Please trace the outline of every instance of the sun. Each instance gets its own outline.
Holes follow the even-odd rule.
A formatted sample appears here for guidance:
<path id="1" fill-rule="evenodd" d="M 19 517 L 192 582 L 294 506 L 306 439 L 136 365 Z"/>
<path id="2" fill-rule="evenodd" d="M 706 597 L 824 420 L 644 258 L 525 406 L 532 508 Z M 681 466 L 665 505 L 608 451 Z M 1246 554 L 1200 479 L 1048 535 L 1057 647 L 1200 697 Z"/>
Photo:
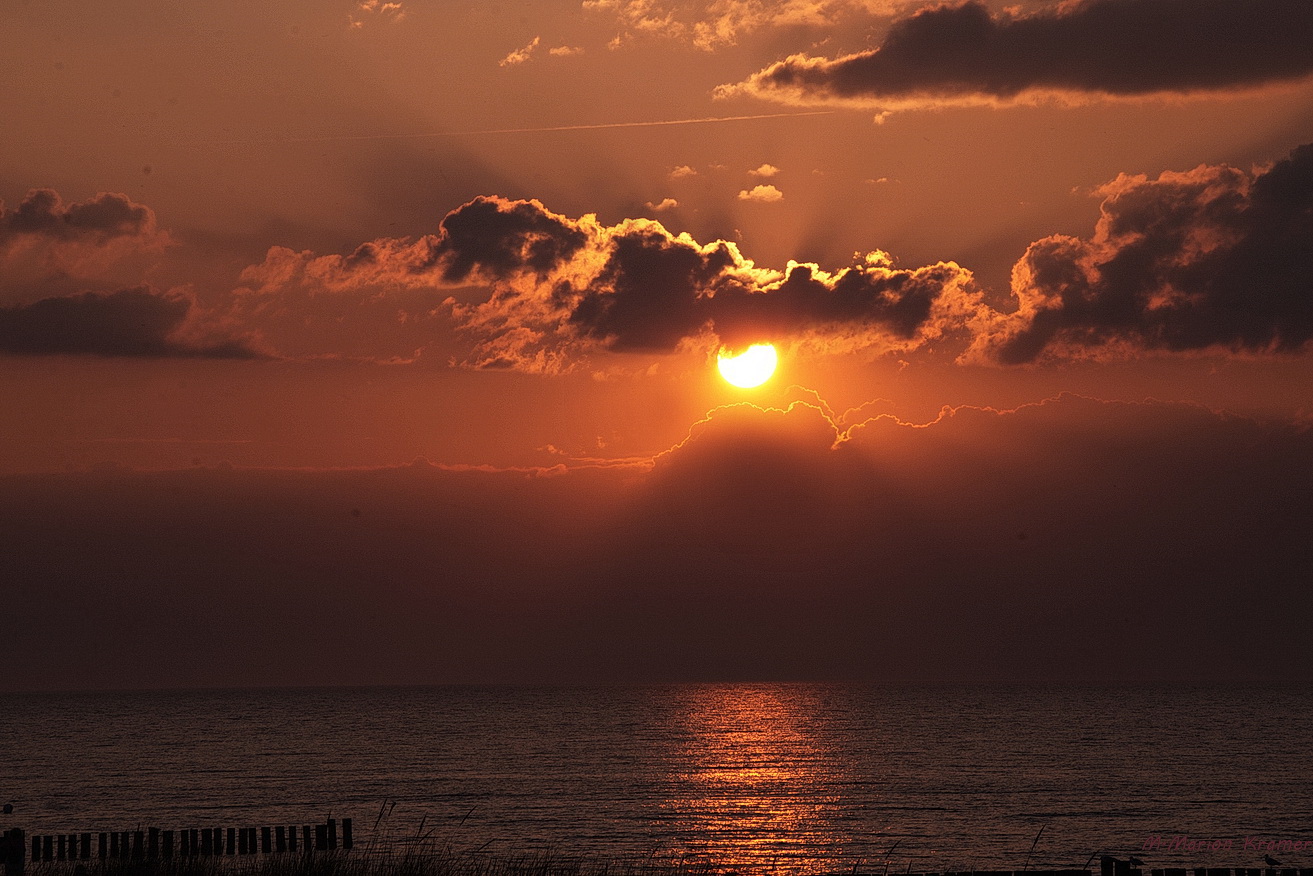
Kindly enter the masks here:
<path id="1" fill-rule="evenodd" d="M 718 368 L 723 378 L 732 385 L 742 388 L 752 388 L 761 385 L 773 375 L 778 362 L 778 357 L 774 346 L 768 343 L 753 344 L 740 354 L 734 355 L 726 348 L 722 347 L 718 354 Z"/>

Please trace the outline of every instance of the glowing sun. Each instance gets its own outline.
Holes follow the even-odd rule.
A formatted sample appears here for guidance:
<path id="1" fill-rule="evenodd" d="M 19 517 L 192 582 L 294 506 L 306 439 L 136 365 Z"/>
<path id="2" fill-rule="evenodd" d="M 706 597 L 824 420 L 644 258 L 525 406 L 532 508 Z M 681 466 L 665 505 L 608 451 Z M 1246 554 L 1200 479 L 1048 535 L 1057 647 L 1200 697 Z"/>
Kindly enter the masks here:
<path id="1" fill-rule="evenodd" d="M 738 355 L 731 355 L 728 349 L 722 348 L 718 354 L 718 368 L 723 378 L 732 385 L 742 388 L 752 388 L 760 385 L 769 379 L 775 371 L 778 360 L 777 352 L 772 344 L 764 343 L 753 345 Z"/>

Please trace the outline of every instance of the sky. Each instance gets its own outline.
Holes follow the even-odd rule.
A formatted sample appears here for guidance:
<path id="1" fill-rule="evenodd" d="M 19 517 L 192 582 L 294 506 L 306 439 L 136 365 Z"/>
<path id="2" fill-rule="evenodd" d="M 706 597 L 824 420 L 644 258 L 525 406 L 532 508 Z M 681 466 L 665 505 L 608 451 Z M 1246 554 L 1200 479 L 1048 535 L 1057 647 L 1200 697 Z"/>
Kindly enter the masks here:
<path id="1" fill-rule="evenodd" d="M 1313 383 L 1313 6 L 1302 0 L 1101 0 L 925 3 L 918 0 L 552 0 L 488 3 L 409 0 L 233 2 L 21 0 L 0 14 L 0 531 L 5 689 L 522 682 L 853 679 L 895 682 L 1263 683 L 1312 681 Z M 758 388 L 732 387 L 717 374 L 717 356 L 760 342 L 777 347 L 778 371 Z"/>

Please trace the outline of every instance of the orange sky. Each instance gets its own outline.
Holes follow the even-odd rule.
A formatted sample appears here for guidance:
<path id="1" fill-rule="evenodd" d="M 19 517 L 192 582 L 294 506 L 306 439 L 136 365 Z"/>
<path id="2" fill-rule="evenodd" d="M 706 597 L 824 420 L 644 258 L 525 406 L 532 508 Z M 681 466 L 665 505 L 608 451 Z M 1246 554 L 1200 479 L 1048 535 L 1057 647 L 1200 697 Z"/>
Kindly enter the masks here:
<path id="1" fill-rule="evenodd" d="M 1311 7 L 1302 0 L 1085 0 L 1076 4 L 971 2 L 941 8 L 911 0 L 551 0 L 547 2 L 249 2 L 200 6 L 143 0 L 91 6 L 48 0 L 1 12 L 0 301 L 0 466 L 14 522 L 39 475 L 59 473 L 31 545 L 57 538 L 60 502 L 115 503 L 95 474 L 161 472 L 197 503 L 210 487 L 186 479 L 235 469 L 376 470 L 378 476 L 421 459 L 435 479 L 551 471 L 563 496 L 511 497 L 462 482 L 450 507 L 478 506 L 477 520 L 520 519 L 496 502 L 562 503 L 599 528 L 595 507 L 612 508 L 639 541 L 670 525 L 685 539 L 693 522 L 670 516 L 709 473 L 782 440 L 720 498 L 730 507 L 760 500 L 760 526 L 776 543 L 747 565 L 791 569 L 772 552 L 802 532 L 791 556 L 849 556 L 815 611 L 833 621 L 845 606 L 879 614 L 885 598 L 866 594 L 874 549 L 857 535 L 837 546 L 759 486 L 805 483 L 809 513 L 865 520 L 885 472 L 931 510 L 889 563 L 934 590 L 971 568 L 1015 584 L 1001 604 L 1018 605 L 1040 575 L 1065 575 L 1061 546 L 1026 568 L 991 548 L 1064 513 L 1056 479 L 1090 490 L 1075 504 L 1131 519 L 1199 505 L 1195 489 L 1160 470 L 1182 436 L 1195 436 L 1179 458 L 1208 464 L 1240 508 L 1274 494 L 1263 542 L 1217 562 L 1235 575 L 1247 568 L 1279 597 L 1310 565 L 1294 534 L 1313 520 L 1291 472 L 1306 469 L 1313 396 L 1313 225 L 1313 53 L 1306 44 Z M 1206 504 L 1195 529 L 1132 526 L 1121 548 L 1086 545 L 1104 561 L 1077 574 L 1106 621 L 1132 609 L 1118 593 L 1145 576 L 1151 538 L 1183 556 L 1227 528 L 1225 505 Z M 714 372 L 718 346 L 775 342 L 780 369 L 760 390 L 734 389 Z M 950 563 L 932 533 L 964 522 L 956 489 L 1012 510 L 1007 534 L 976 532 Z M 612 561 L 573 543 L 579 565 L 555 564 L 541 587 L 572 587 Z M 615 636 L 581 633 L 581 654 L 560 656 L 561 677 L 583 676 Z M 840 674 L 841 655 L 810 665 L 804 646 L 765 676 Z M 516 663 L 443 672 L 438 661 L 420 680 L 517 677 Z M 682 675 L 754 674 L 719 651 Z M 942 483 L 947 473 L 1013 472 L 1015 486 Z M 160 508 L 144 499 L 145 524 L 129 556 L 159 538 Z M 633 584 L 599 628 L 643 604 L 650 582 Z M 81 563 L 69 587 L 91 587 L 106 574 L 101 557 Z M 493 580 L 489 565 L 465 556 L 453 580 Z M 36 658 L 23 685 L 71 684 Z M 794 609 L 782 594 L 753 621 L 765 630 Z M 921 539 L 940 565 L 918 578 L 910 547 Z M 252 473 L 259 507 L 280 502 L 278 485 Z M 404 519 L 424 506 L 410 485 L 392 499 Z M 227 671 L 210 667 L 174 680 L 221 683 Z M 1212 674 L 1250 677 L 1267 671 L 1229 663 Z M 737 555 L 741 548 L 702 544 L 694 557 Z M 1106 485 L 1107 465 L 1124 466 L 1122 493 Z M 717 560 L 686 576 L 738 574 Z M 347 576 L 334 585 L 357 596 L 366 585 Z M 1180 669 L 1165 656 L 1140 675 Z M 392 679 L 387 661 L 359 677 Z M 633 675 L 662 676 L 656 657 Z M 1300 590 L 1293 617 L 1310 617 Z M 217 567 L 246 563 L 220 551 Z M 890 609 L 906 617 L 920 596 Z M 276 564 L 259 574 L 280 587 Z"/>

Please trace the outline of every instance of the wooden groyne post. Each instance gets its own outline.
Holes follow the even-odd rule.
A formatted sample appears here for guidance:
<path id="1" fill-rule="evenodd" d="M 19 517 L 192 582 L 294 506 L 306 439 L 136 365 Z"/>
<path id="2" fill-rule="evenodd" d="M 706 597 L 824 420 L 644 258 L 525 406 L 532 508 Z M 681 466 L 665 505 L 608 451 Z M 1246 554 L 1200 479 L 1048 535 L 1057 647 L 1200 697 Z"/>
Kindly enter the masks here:
<path id="1" fill-rule="evenodd" d="M 341 832 L 339 841 L 339 823 L 335 818 L 318 825 L 285 825 L 254 827 L 211 827 L 176 830 L 164 830 L 154 827 L 132 831 L 107 831 L 96 834 L 94 858 L 102 859 L 158 859 L 288 853 L 345 850 L 353 849 L 352 819 L 346 817 L 340 821 Z M 92 832 L 31 835 L 30 844 L 32 862 L 89 860 L 93 858 Z M 26 842 L 23 831 L 15 829 L 5 833 L 1 859 L 6 865 L 6 876 L 23 876 Z"/>
<path id="2" fill-rule="evenodd" d="M 0 863 L 4 864 L 6 876 L 24 876 L 26 845 L 24 831 L 18 827 L 4 831 L 0 839 Z"/>

